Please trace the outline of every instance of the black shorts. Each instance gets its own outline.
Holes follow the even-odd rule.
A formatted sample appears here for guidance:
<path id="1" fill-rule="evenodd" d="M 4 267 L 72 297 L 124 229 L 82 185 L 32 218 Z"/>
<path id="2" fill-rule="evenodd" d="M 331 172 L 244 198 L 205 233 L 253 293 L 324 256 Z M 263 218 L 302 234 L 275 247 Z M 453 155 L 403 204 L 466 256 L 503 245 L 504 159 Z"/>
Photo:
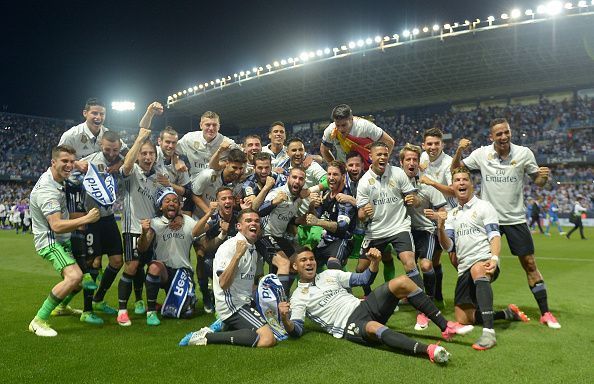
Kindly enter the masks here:
<path id="1" fill-rule="evenodd" d="M 124 250 L 124 261 L 129 262 L 134 260 L 138 260 L 142 264 L 147 264 L 151 262 L 154 258 L 153 252 L 151 246 L 147 251 L 142 253 L 138 252 L 137 245 L 138 240 L 140 236 L 139 234 L 125 233 L 123 234 Z"/>
<path id="2" fill-rule="evenodd" d="M 347 325 L 343 335 L 347 340 L 362 344 L 376 343 L 373 340 L 368 338 L 365 331 L 366 324 L 370 321 L 375 321 L 385 325 L 393 313 L 399 301 L 389 290 L 388 283 L 384 283 L 369 295 L 366 300 L 362 301 L 359 305 L 349 317 L 347 321 Z"/>
<path id="3" fill-rule="evenodd" d="M 111 216 L 102 217 L 96 222 L 88 225 L 87 228 L 86 242 L 87 248 L 87 256 L 92 257 L 105 255 L 109 256 L 118 255 L 122 255 L 123 251 L 122 246 L 122 238 L 114 216 L 110 215 Z"/>
<path id="4" fill-rule="evenodd" d="M 72 253 L 75 259 L 83 258 L 87 258 L 87 246 L 86 231 L 82 231 L 77 229 L 77 230 L 73 231 L 71 235 L 71 243 Z"/>
<path id="5" fill-rule="evenodd" d="M 265 319 L 258 311 L 254 306 L 253 302 L 250 304 L 246 304 L 241 307 L 224 321 L 224 324 L 229 327 L 229 330 L 236 330 L 247 329 L 256 330 L 268 324 Z"/>
<path id="6" fill-rule="evenodd" d="M 472 278 L 470 268 L 461 275 L 458 278 L 455 289 L 455 305 L 466 305 L 470 304 L 477 308 L 478 304 L 476 298 L 476 287 Z M 499 275 L 500 271 L 499 267 L 497 267 L 491 281 L 491 283 L 495 282 Z"/>
<path id="7" fill-rule="evenodd" d="M 507 242 L 512 254 L 520 257 L 534 254 L 534 243 L 529 229 L 526 223 L 510 225 L 500 225 L 499 228 L 502 236 L 506 235 Z"/>
<path id="8" fill-rule="evenodd" d="M 353 246 L 352 241 L 347 239 L 337 239 L 332 242 L 322 247 L 318 247 L 314 249 L 314 253 L 318 266 L 326 264 L 329 258 L 335 258 L 339 260 L 343 266 L 347 263 L 350 254 L 351 254 Z"/>
<path id="9" fill-rule="evenodd" d="M 289 259 L 295 251 L 292 243 L 288 240 L 282 237 L 268 236 L 262 236 L 256 244 L 256 249 L 264 252 L 263 257 L 264 261 L 271 264 L 274 256 L 280 251 L 284 252 Z"/>
<path id="10" fill-rule="evenodd" d="M 402 252 L 410 251 L 411 252 L 415 252 L 414 243 L 410 232 L 405 231 L 385 239 L 363 240 L 361 247 L 360 259 L 367 259 L 366 252 L 371 248 L 376 248 L 382 252 L 383 252 L 390 243 L 398 255 Z"/>
<path id="11" fill-rule="evenodd" d="M 433 260 L 433 256 L 435 251 L 435 247 L 438 242 L 437 240 L 437 236 L 434 234 L 424 230 L 412 230 L 411 233 L 414 241 L 415 253 L 415 260 L 422 259 Z"/>

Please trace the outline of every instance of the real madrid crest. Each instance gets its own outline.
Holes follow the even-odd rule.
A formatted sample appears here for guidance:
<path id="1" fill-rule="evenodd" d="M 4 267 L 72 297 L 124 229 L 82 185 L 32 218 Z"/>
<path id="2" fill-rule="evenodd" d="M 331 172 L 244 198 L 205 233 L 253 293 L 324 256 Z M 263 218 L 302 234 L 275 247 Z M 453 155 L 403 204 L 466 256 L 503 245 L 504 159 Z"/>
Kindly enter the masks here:
<path id="1" fill-rule="evenodd" d="M 474 210 L 471 216 L 472 219 L 476 219 L 477 217 L 477 212 L 475 211 Z"/>
<path id="2" fill-rule="evenodd" d="M 308 294 L 309 292 L 309 287 L 303 287 L 301 290 L 302 294 Z"/>
<path id="3" fill-rule="evenodd" d="M 83 144 L 88 142 L 88 138 L 86 134 L 83 133 L 81 137 L 81 141 Z"/>
<path id="4" fill-rule="evenodd" d="M 375 179 L 371 178 L 368 180 L 369 185 L 371 185 L 375 184 Z"/>
<path id="5" fill-rule="evenodd" d="M 511 166 L 514 167 L 518 164 L 517 163 L 516 160 L 512 160 L 510 163 Z"/>
<path id="6" fill-rule="evenodd" d="M 103 164 L 98 164 L 97 167 L 100 172 L 104 172 L 105 170 L 105 165 Z"/>
<path id="7" fill-rule="evenodd" d="M 196 140 L 198 141 L 194 141 L 193 146 L 195 150 L 197 150 L 201 148 L 201 144 L 200 141 Z"/>
<path id="8" fill-rule="evenodd" d="M 212 175 L 211 178 L 211 183 L 214 183 L 216 181 L 217 177 L 216 173 L 215 175 Z"/>
<path id="9" fill-rule="evenodd" d="M 487 157 L 488 160 L 490 161 L 494 159 L 494 157 L 492 153 L 489 153 Z"/>
<path id="10" fill-rule="evenodd" d="M 390 180 L 388 184 L 390 188 L 395 188 L 396 186 L 395 182 L 392 180 Z"/>

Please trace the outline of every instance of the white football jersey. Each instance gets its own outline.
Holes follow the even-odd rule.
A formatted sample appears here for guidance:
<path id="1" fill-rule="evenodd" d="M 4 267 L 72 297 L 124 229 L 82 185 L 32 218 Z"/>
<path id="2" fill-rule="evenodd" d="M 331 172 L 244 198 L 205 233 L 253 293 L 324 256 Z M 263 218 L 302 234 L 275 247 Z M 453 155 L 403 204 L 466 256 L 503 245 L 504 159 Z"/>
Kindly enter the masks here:
<path id="1" fill-rule="evenodd" d="M 169 228 L 170 221 L 163 216 L 151 219 L 151 227 L 155 234 L 153 247 L 156 260 L 162 261 L 168 267 L 177 269 L 182 268 L 193 269 L 190 260 L 190 252 L 193 242 L 192 231 L 197 222 L 187 215 L 182 215 L 183 219 L 183 224 L 181 228 L 177 230 L 173 230 Z"/>
<path id="2" fill-rule="evenodd" d="M 151 219 L 156 216 L 157 209 L 155 205 L 157 197 L 157 192 L 164 187 L 157 182 L 156 175 L 153 169 L 148 175 L 144 173 L 141 167 L 135 163 L 131 172 L 127 177 L 122 174 L 121 190 L 123 191 L 123 208 L 122 233 L 142 234 L 140 220 L 147 219 Z"/>
<path id="3" fill-rule="evenodd" d="M 463 159 L 463 164 L 471 170 L 481 170 L 481 198 L 491 203 L 498 213 L 500 224 L 505 225 L 521 224 L 525 222 L 525 208 L 523 194 L 524 176 L 537 173 L 539 168 L 532 152 L 529 148 L 517 145 L 510 144 L 511 148 L 508 158 L 504 160 L 500 158 L 492 145 L 484 146 L 473 151 L 467 158 Z"/>
<path id="4" fill-rule="evenodd" d="M 237 144 L 234 141 L 219 133 L 217 135 L 210 143 L 205 141 L 202 130 L 186 133 L 178 142 L 176 148 L 177 154 L 185 156 L 188 160 L 190 164 L 186 164 L 189 169 L 190 176 L 192 180 L 201 172 L 209 167 L 209 163 L 212 158 L 224 139 L 230 140 L 232 144 L 230 149 L 239 148 Z M 222 159 L 227 155 L 223 154 Z"/>
<path id="5" fill-rule="evenodd" d="M 448 216 L 445 224 L 445 230 L 449 237 L 454 241 L 458 262 L 458 274 L 460 275 L 478 261 L 489 259 L 491 257 L 490 244 L 490 240 L 496 236 L 500 236 L 497 213 L 491 204 L 475 196 L 463 206 L 459 206 L 448 212 Z"/>
<path id="6" fill-rule="evenodd" d="M 80 159 L 93 153 L 101 151 L 100 143 L 105 132 L 109 130 L 109 129 L 102 125 L 97 136 L 92 133 L 85 122 L 82 123 L 71 128 L 62 134 L 58 145 L 68 145 L 72 147 L 76 150 L 76 159 Z M 125 143 L 121 140 L 122 146 L 121 151 L 125 153 L 128 148 Z"/>
<path id="7" fill-rule="evenodd" d="M 367 138 L 378 142 L 383 135 L 383 130 L 371 122 L 363 118 L 357 117 L 353 117 L 353 124 L 349 135 L 360 138 Z M 322 143 L 328 147 L 333 148 L 336 160 L 346 162 L 346 155 L 338 140 L 333 133 L 335 129 L 335 123 L 333 122 L 323 131 Z"/>
<path id="8" fill-rule="evenodd" d="M 321 273 L 317 274 L 313 283 L 305 283 L 299 282 L 297 287 L 290 298 L 291 316 L 292 321 L 298 320 L 303 321 L 306 316 L 336 338 L 342 338 L 348 319 L 361 302 L 360 300 L 348 292 L 351 273 L 338 270 L 326 270 Z"/>
<path id="9" fill-rule="evenodd" d="M 284 192 L 289 198 L 275 207 L 269 215 L 264 217 L 261 221 L 264 235 L 269 236 L 282 237 L 286 231 L 288 225 L 292 218 L 297 216 L 301 202 L 300 198 L 294 199 L 289 190 L 288 184 L 283 185 L 283 186 L 276 188 L 269 192 L 265 198 L 265 201 L 272 201 L 277 196 L 280 191 Z"/>
<path id="10" fill-rule="evenodd" d="M 448 186 L 452 184 L 451 169 L 452 157 L 443 152 L 437 158 L 435 161 L 431 162 L 426 151 L 421 154 L 419 163 L 427 167 L 421 174 L 426 176 L 439 183 Z M 450 210 L 458 205 L 456 199 L 450 196 L 445 197 L 448 204 L 446 210 Z"/>

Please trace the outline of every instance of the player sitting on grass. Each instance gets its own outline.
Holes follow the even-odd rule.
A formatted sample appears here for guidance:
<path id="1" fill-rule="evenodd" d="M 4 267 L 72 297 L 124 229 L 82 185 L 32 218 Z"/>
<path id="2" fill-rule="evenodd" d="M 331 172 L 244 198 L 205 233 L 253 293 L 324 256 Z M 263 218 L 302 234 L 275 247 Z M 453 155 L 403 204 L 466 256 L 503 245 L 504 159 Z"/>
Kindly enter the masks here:
<path id="1" fill-rule="evenodd" d="M 185 316 L 192 312 L 191 303 L 189 309 L 187 301 L 191 301 L 194 294 L 193 272 L 190 260 L 190 251 L 193 241 L 193 237 L 198 235 L 199 225 L 189 216 L 180 214 L 180 204 L 178 196 L 173 189 L 169 187 L 160 192 L 157 203 L 163 216 L 150 219 L 141 220 L 142 232 L 138 242 L 138 252 L 146 252 L 152 243 L 155 259 L 149 263 L 146 279 L 147 303 L 147 324 L 154 326 L 161 324 L 155 308 L 159 289 L 162 288 L 169 292 L 164 307 L 164 311 L 175 317 Z M 170 222 L 181 216 L 181 227 L 172 229 Z M 170 289 L 174 280 L 176 283 L 173 296 Z M 168 300 L 173 299 L 179 298 L 179 300 Z"/>
<path id="2" fill-rule="evenodd" d="M 499 274 L 499 255 L 501 244 L 501 238 L 497 213 L 491 204 L 474 196 L 474 191 L 469 170 L 465 168 L 457 168 L 452 171 L 452 176 L 454 193 L 459 205 L 448 213 L 440 211 L 437 215 L 439 241 L 444 250 L 451 252 L 452 264 L 459 270 L 455 293 L 455 310 L 456 320 L 463 324 L 483 323 L 483 335 L 471 346 L 477 350 L 485 350 L 496 346 L 495 332 L 493 328 L 494 320 L 499 319 L 529 321 L 528 317 L 514 304 L 510 304 L 504 311 L 493 312 L 493 294 L 491 283 L 496 280 Z"/>
<path id="3" fill-rule="evenodd" d="M 372 283 L 378 270 L 378 265 L 381 259 L 381 252 L 375 248 L 370 248 L 365 255 L 370 259 L 370 266 L 362 273 L 353 273 L 329 269 L 317 274 L 314 254 L 306 249 L 294 256 L 292 265 L 299 275 L 299 283 L 291 298 L 290 303 L 280 302 L 279 309 L 284 327 L 291 336 L 298 337 L 302 335 L 305 315 L 336 338 L 345 338 L 350 341 L 366 345 L 383 344 L 391 348 L 413 354 L 427 355 L 432 362 L 446 363 L 450 355 L 446 349 L 436 344 L 426 345 L 390 329 L 385 325 L 394 312 L 399 300 L 407 297 L 410 304 L 425 314 L 442 330 L 442 336 L 449 341 L 456 333 L 463 334 L 463 330 L 452 322 L 448 322 L 427 295 L 408 276 L 399 276 L 375 289 L 365 300 L 361 301 L 349 292 L 349 288 Z"/>

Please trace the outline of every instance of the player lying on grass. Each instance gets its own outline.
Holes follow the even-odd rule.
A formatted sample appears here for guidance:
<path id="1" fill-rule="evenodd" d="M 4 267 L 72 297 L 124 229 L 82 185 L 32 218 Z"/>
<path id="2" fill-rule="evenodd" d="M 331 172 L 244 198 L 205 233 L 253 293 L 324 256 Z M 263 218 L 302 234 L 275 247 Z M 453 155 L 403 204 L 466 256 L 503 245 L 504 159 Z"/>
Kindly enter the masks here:
<path id="1" fill-rule="evenodd" d="M 483 323 L 483 335 L 471 346 L 477 350 L 486 350 L 495 346 L 496 340 L 493 324 L 495 319 L 530 321 L 527 317 L 517 306 L 510 304 L 504 311 L 493 312 L 493 292 L 491 284 L 499 275 L 499 255 L 501 244 L 501 238 L 497 213 L 491 204 L 474 196 L 474 192 L 469 170 L 465 168 L 457 168 L 452 171 L 452 176 L 454 193 L 459 205 L 448 213 L 440 212 L 436 215 L 438 226 L 438 235 L 441 246 L 450 253 L 453 265 L 459 270 L 455 293 L 455 310 L 456 320 L 462 324 Z"/>
<path id="2" fill-rule="evenodd" d="M 450 355 L 446 349 L 436 344 L 426 345 L 392 330 L 385 325 L 393 313 L 400 299 L 407 298 L 410 304 L 422 312 L 440 328 L 445 339 L 450 340 L 456 333 L 463 334 L 466 330 L 453 322 L 448 322 L 427 295 L 408 276 L 399 276 L 375 289 L 365 300 L 361 301 L 349 292 L 349 288 L 372 283 L 378 270 L 378 265 L 381 259 L 381 252 L 375 248 L 371 248 L 366 252 L 371 264 L 363 273 L 352 273 L 339 270 L 325 270 L 317 275 L 315 255 L 309 250 L 303 250 L 294 256 L 292 265 L 299 275 L 299 283 L 290 300 L 290 304 L 286 302 L 280 302 L 279 309 L 284 327 L 291 336 L 300 337 L 303 333 L 304 318 L 306 316 L 336 338 L 345 338 L 350 341 L 366 345 L 374 345 L 383 344 L 394 349 L 417 355 L 427 355 L 432 362 L 446 363 Z"/>

